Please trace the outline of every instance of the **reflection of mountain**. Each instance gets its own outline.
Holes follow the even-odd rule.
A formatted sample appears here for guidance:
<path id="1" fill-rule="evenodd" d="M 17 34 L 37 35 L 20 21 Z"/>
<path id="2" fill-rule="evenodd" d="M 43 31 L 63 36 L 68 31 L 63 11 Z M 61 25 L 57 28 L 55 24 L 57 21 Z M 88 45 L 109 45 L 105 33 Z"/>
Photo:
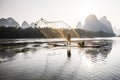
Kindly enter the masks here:
<path id="1" fill-rule="evenodd" d="M 112 41 L 103 41 L 99 42 L 93 44 L 95 45 L 97 44 L 101 45 L 99 44 L 104 44 L 106 45 L 99 48 L 90 48 L 86 49 L 86 54 L 89 59 L 90 57 L 92 61 L 95 62 L 98 60 L 105 60 L 103 59 L 107 58 L 107 56 L 111 50 L 112 48 Z"/>

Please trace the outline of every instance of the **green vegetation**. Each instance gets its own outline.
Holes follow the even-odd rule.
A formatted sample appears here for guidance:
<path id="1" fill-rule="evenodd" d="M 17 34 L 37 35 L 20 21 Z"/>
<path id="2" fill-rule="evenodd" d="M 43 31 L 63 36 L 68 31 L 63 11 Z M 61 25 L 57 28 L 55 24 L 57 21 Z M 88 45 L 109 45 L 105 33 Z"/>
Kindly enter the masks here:
<path id="1" fill-rule="evenodd" d="M 1 28 L 0 26 L 0 38 L 44 38 L 45 36 L 40 32 L 39 28 L 34 28 L 28 27 L 30 28 L 22 29 L 20 26 L 19 28 L 15 27 L 6 27 L 2 26 Z"/>
<path id="2" fill-rule="evenodd" d="M 70 34 L 72 38 L 87 37 L 112 37 L 116 35 L 112 33 L 106 33 L 102 31 L 97 32 L 87 31 L 80 29 L 73 29 L 75 28 L 71 29 L 55 29 L 46 27 L 44 28 L 33 28 L 31 27 L 23 29 L 24 28 L 18 27 L 19 28 L 15 27 L 7 27 L 1 26 L 0 29 L 0 38 L 65 38 L 66 34 L 69 33 L 70 33 Z"/>
<path id="3" fill-rule="evenodd" d="M 95 32 L 83 30 L 81 29 L 75 29 L 78 33 L 79 35 L 80 33 L 80 37 L 84 38 L 88 37 L 87 38 L 100 37 L 112 37 L 116 35 L 112 33 L 108 33 L 101 31 Z"/>
<path id="4" fill-rule="evenodd" d="M 27 43 L 0 43 L 0 51 L 11 50 L 15 51 L 16 53 L 21 52 L 25 52 L 29 50 L 30 49 L 26 48 L 20 49 L 23 47 L 27 46 Z"/>
<path id="5" fill-rule="evenodd" d="M 12 51 L 11 50 L 16 53 L 29 51 L 31 49 L 29 48 L 24 47 L 28 44 L 26 43 L 1 43 L 0 46 L 0 51 L 4 51 L 8 50 Z"/>
<path id="6" fill-rule="evenodd" d="M 30 48 L 24 48 L 22 49 L 18 49 L 14 51 L 17 53 L 22 52 L 26 52 L 30 50 Z"/>

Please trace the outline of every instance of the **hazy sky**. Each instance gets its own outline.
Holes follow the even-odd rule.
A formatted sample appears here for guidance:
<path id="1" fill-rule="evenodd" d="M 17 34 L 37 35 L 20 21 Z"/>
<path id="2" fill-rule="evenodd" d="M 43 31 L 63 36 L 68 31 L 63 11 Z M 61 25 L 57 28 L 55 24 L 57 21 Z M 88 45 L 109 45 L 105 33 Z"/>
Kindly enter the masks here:
<path id="1" fill-rule="evenodd" d="M 90 14 L 95 14 L 98 18 L 99 19 L 103 16 L 107 16 L 108 20 L 111 21 L 113 27 L 119 28 L 120 30 L 120 0 L 0 0 L 0 18 L 3 18 L 12 17 L 21 24 L 24 20 L 28 21 L 28 23 L 35 22 L 41 18 L 43 18 L 47 20 L 54 21 L 62 20 L 71 25 L 72 26 L 76 26 L 77 22 L 79 21 L 83 24 L 86 17 Z"/>

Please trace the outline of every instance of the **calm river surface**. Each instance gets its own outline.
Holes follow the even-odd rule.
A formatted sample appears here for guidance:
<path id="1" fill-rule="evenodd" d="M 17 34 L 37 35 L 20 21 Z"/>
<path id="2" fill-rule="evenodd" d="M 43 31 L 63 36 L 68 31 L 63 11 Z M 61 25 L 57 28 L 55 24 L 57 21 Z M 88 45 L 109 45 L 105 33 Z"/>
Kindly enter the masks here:
<path id="1" fill-rule="evenodd" d="M 17 52 L 15 53 L 13 48 L 11 49 L 0 50 L 0 80 L 120 80 L 120 38 L 116 38 L 118 37 L 114 38 L 98 38 L 78 39 L 73 39 L 73 41 L 71 44 L 71 46 L 65 46 L 66 42 L 65 44 L 64 39 L 2 39 L 1 38 L 0 43 L 15 43 L 32 42 L 23 47 L 18 48 L 16 49 L 27 48 L 30 50 L 23 52 Z M 79 48 L 77 46 L 79 45 L 75 42 L 81 41 L 79 40 L 83 40 L 85 41 L 85 45 L 104 45 L 98 48 L 87 47 L 83 48 Z M 34 42 L 40 42 L 39 44 Z"/>

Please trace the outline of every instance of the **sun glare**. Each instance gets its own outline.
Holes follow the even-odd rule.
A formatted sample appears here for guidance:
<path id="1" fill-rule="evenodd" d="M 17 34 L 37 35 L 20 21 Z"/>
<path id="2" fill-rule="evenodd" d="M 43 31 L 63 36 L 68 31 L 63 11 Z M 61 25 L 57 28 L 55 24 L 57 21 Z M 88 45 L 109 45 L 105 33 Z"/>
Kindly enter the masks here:
<path id="1" fill-rule="evenodd" d="M 99 12 L 98 10 L 99 6 L 100 5 L 96 5 L 96 2 L 87 1 L 83 1 L 81 5 L 78 6 L 80 7 L 77 6 L 76 10 L 79 10 L 78 15 L 77 13 L 76 17 L 79 17 L 82 23 L 83 25 L 84 23 L 84 22 L 87 16 L 91 14 L 95 14 Z"/>

